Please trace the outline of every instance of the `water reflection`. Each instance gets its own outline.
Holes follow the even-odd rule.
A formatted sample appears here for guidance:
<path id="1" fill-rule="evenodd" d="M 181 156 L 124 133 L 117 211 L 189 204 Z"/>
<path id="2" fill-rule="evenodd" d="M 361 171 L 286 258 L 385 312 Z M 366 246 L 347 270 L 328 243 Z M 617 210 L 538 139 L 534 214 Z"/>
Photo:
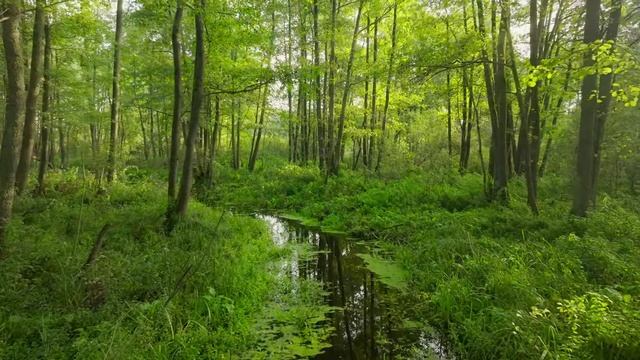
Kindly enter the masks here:
<path id="1" fill-rule="evenodd" d="M 368 249 L 342 236 L 322 233 L 309 229 L 298 224 L 267 215 L 257 215 L 271 227 L 273 242 L 280 247 L 292 243 L 309 244 L 318 250 L 314 257 L 304 257 L 294 249 L 291 258 L 280 267 L 280 276 L 292 278 L 295 287 L 296 279 L 314 279 L 322 282 L 327 292 L 326 304 L 342 309 L 332 313 L 329 322 L 336 330 L 330 340 L 331 346 L 315 359 L 349 359 L 358 360 L 400 358 L 425 358 L 446 359 L 446 352 L 442 350 L 441 344 L 422 332 L 408 330 L 402 327 L 401 307 L 390 294 L 390 290 L 376 280 L 375 275 L 366 269 L 363 260 L 355 254 L 368 253 Z"/>

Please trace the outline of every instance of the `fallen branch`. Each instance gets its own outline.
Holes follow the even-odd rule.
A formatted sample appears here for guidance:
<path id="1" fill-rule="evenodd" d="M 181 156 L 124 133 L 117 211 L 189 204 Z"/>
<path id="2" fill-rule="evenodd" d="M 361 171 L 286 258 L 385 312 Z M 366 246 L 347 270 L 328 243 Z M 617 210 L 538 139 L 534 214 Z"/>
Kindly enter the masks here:
<path id="1" fill-rule="evenodd" d="M 103 226 L 98 235 L 95 242 L 93 247 L 87 259 L 82 268 L 83 270 L 88 268 L 95 263 L 97 257 L 104 243 L 105 238 L 107 233 L 110 228 L 110 224 L 108 223 Z"/>

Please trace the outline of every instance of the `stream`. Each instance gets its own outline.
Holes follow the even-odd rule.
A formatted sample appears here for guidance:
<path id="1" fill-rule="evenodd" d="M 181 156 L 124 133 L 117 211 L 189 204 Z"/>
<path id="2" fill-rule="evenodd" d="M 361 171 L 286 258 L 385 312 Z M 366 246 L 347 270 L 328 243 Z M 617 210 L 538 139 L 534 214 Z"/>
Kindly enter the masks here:
<path id="1" fill-rule="evenodd" d="M 311 279 L 321 282 L 326 292 L 325 301 L 326 305 L 341 309 L 328 313 L 327 325 L 335 329 L 329 340 L 330 346 L 314 359 L 350 359 L 357 360 L 402 358 L 419 359 L 451 359 L 439 338 L 428 333 L 423 328 L 404 318 L 409 305 L 405 303 L 399 291 L 388 287 L 378 280 L 377 276 L 366 268 L 366 264 L 358 254 L 370 254 L 370 249 L 362 243 L 342 235 L 324 233 L 312 228 L 306 227 L 296 222 L 269 215 L 260 214 L 256 217 L 268 223 L 274 244 L 281 247 L 293 244 L 309 244 L 315 251 L 312 256 L 302 256 L 294 249 L 291 256 L 280 267 L 280 276 L 288 276 L 294 280 L 298 278 Z"/>

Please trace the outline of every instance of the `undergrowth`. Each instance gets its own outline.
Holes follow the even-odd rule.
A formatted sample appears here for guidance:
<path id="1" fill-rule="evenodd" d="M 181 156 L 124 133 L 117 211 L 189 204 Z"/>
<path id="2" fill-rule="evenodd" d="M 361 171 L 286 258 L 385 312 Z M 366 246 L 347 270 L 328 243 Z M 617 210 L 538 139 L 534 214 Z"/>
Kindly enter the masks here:
<path id="1" fill-rule="evenodd" d="M 164 191 L 152 174 L 133 168 L 127 170 L 119 182 L 106 186 L 77 170 L 51 174 L 45 196 L 25 196 L 19 199 L 9 231 L 6 258 L 0 262 L 0 359 L 162 359 L 295 358 L 317 353 L 325 346 L 326 332 L 319 324 L 327 309 L 321 306 L 322 292 L 320 285 L 309 281 L 300 297 L 281 295 L 287 292 L 286 279 L 277 279 L 269 268 L 289 251 L 276 248 L 272 243 L 265 225 L 257 219 L 225 213 L 192 201 L 188 215 L 170 237 L 163 234 L 163 219 L 166 203 Z M 97 260 L 85 271 L 82 267 L 99 232 L 107 222 L 111 225 Z M 274 346 L 264 340 L 283 333 L 287 341 Z"/>
<path id="2" fill-rule="evenodd" d="M 408 312 L 426 327 L 433 326 L 447 338 L 450 350 L 460 359 L 514 358 L 603 359 L 640 359 L 640 215 L 631 206 L 628 198 L 614 199 L 603 195 L 598 208 L 586 220 L 569 216 L 570 184 L 561 178 L 548 176 L 541 180 L 539 193 L 541 214 L 533 217 L 526 206 L 526 187 L 519 179 L 511 182 L 511 203 L 508 208 L 485 201 L 481 176 L 461 175 L 443 169 L 427 174 L 410 174 L 400 179 L 381 179 L 362 172 L 343 172 L 340 177 L 325 179 L 317 169 L 287 165 L 279 168 L 265 168 L 252 174 L 221 169 L 216 188 L 202 190 L 202 196 L 206 201 L 244 210 L 268 209 L 328 230 L 340 230 L 377 243 L 410 275 L 409 296 L 414 299 Z"/>

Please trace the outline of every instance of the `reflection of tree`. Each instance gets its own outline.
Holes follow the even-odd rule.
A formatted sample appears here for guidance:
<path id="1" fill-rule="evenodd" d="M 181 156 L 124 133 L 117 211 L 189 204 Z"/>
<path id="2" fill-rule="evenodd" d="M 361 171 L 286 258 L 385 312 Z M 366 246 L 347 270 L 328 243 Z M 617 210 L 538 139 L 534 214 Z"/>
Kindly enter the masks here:
<path id="1" fill-rule="evenodd" d="M 410 340 L 401 338 L 405 335 L 397 325 L 402 322 L 402 314 L 397 314 L 395 310 L 404 308 L 394 297 L 393 292 L 387 292 L 385 288 L 377 286 L 375 276 L 367 270 L 362 259 L 355 254 L 365 251 L 341 236 L 318 233 L 294 224 L 289 224 L 288 241 L 313 246 L 318 252 L 311 258 L 294 253 L 291 276 L 306 279 L 314 279 L 322 282 L 327 293 L 326 302 L 329 306 L 342 308 L 340 310 L 332 312 L 326 324 L 332 326 L 335 330 L 330 340 L 332 347 L 316 359 L 379 359 L 384 353 L 386 358 L 393 353 L 391 348 Z M 380 341 L 380 339 L 394 339 L 394 341 Z M 382 336 L 377 341 L 376 336 Z"/>

